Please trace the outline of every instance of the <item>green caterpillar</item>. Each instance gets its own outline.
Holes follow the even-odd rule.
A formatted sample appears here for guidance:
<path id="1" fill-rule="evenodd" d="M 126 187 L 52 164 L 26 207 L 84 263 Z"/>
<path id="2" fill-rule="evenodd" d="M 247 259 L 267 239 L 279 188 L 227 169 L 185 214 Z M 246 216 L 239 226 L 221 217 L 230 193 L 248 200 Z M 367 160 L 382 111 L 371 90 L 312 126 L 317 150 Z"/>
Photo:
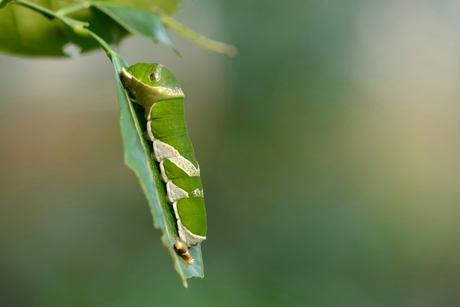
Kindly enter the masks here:
<path id="1" fill-rule="evenodd" d="M 194 246 L 206 239 L 206 215 L 203 194 L 203 189 L 200 177 L 200 171 L 187 130 L 184 114 L 184 95 L 176 78 L 167 68 L 160 64 L 139 63 L 123 69 L 120 77 L 123 85 L 131 101 L 145 108 L 145 117 L 147 124 L 145 136 L 147 140 L 152 142 L 153 151 L 151 156 L 159 165 L 161 176 L 166 186 L 166 199 L 172 206 L 177 223 L 178 239 L 174 246 L 176 251 L 187 263 L 192 264 L 194 260 L 188 251 L 188 247 Z"/>

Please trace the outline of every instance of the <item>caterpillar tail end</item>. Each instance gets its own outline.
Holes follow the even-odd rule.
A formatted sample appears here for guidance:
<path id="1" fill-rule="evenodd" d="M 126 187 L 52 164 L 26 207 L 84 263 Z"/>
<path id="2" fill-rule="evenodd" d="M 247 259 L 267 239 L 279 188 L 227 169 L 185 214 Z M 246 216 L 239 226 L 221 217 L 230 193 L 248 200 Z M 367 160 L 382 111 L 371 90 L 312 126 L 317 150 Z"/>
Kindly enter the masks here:
<path id="1" fill-rule="evenodd" d="M 194 259 L 193 258 L 189 252 L 187 245 L 184 243 L 178 238 L 175 244 L 174 245 L 174 249 L 178 255 L 179 256 L 189 265 L 191 265 L 194 263 Z"/>

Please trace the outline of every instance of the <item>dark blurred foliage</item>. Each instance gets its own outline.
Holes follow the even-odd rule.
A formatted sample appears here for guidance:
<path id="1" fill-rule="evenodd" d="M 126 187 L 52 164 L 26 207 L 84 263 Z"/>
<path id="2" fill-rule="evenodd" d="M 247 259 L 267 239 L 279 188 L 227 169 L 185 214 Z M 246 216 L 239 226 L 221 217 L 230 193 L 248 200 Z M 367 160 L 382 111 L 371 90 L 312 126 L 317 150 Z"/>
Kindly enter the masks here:
<path id="1" fill-rule="evenodd" d="M 227 58 L 202 50 L 172 35 L 185 59 L 179 59 L 170 51 L 141 40 L 132 40 L 120 49 L 129 62 L 158 61 L 170 66 L 180 79 L 185 92 L 190 131 L 203 173 L 209 223 L 208 239 L 203 245 L 206 278 L 190 281 L 189 289 L 183 289 L 151 220 L 148 206 L 134 175 L 123 164 L 117 117 L 115 89 L 110 65 L 101 52 L 69 61 L 29 60 L 0 57 L 0 306 L 397 306 L 458 306 L 460 302 L 460 228 L 458 223 L 460 196 L 459 132 L 460 30 L 457 2 L 453 1 L 234 1 L 200 1 L 188 3 L 177 18 L 204 34 L 233 43 L 240 49 L 237 58 Z"/>

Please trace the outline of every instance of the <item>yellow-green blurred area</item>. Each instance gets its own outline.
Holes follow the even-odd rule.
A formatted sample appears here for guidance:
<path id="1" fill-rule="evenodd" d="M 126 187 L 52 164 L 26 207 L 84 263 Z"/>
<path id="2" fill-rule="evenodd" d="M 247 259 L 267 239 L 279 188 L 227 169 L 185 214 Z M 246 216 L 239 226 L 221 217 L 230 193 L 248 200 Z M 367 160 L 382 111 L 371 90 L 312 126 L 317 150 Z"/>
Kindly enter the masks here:
<path id="1" fill-rule="evenodd" d="M 153 228 L 149 207 L 134 174 L 124 166 L 114 79 L 110 62 L 102 51 L 65 60 L 0 57 L 0 306 L 348 306 L 397 307 L 460 306 L 460 6 L 458 1 L 399 0 L 385 1 L 294 0 L 290 1 L 202 0 L 187 3 L 177 19 L 207 36 L 237 45 L 239 56 L 230 58 L 204 50 L 171 33 L 171 38 L 184 56 L 180 59 L 168 48 L 134 37 L 123 43 L 119 52 L 130 62 L 161 62 L 170 68 L 180 80 L 184 92 L 189 130 L 202 171 L 208 216 L 208 238 L 202 245 L 206 278 L 190 280 L 188 290 L 183 289 L 166 250 L 160 244 L 160 233 Z"/>

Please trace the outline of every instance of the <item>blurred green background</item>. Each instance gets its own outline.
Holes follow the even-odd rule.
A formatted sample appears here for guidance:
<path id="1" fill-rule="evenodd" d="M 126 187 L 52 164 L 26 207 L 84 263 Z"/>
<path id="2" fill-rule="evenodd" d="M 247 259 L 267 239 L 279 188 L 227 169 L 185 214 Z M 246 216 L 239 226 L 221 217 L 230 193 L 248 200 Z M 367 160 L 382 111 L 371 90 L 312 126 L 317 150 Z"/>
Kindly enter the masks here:
<path id="1" fill-rule="evenodd" d="M 458 1 L 363 1 L 317 0 L 293 1 L 201 0 L 187 3 L 177 19 L 206 35 L 238 46 L 239 56 L 230 58 L 203 50 L 172 33 L 171 37 L 184 56 L 181 60 L 170 49 L 140 38 L 132 38 L 123 43 L 119 52 L 130 62 L 164 62 L 178 77 L 186 94 L 187 120 L 205 185 L 209 228 L 208 239 L 202 244 L 206 278 L 189 280 L 189 289 L 183 289 L 166 250 L 161 245 L 159 231 L 153 229 L 149 207 L 133 173 L 124 166 L 112 66 L 102 51 L 70 60 L 28 59 L 0 55 L 0 306 L 408 306 L 460 306 L 460 120 L 460 6 Z"/>

